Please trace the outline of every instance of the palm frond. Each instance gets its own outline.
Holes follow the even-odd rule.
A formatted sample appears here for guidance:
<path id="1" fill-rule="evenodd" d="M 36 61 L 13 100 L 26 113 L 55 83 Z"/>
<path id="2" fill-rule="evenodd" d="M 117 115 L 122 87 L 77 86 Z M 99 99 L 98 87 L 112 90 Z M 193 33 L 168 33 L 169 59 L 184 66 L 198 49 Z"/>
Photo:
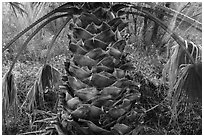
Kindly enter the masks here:
<path id="1" fill-rule="evenodd" d="M 200 61 L 199 63 L 187 65 L 187 66 L 182 68 L 181 71 L 181 76 L 178 80 L 174 87 L 177 92 L 179 91 L 177 90 L 184 90 L 189 97 L 189 98 L 193 100 L 196 99 L 202 100 L 202 64 Z"/>
<path id="2" fill-rule="evenodd" d="M 54 36 L 50 44 L 49 43 L 49 48 L 47 52 L 45 63 L 46 63 L 46 60 L 47 62 L 50 58 L 50 52 L 53 47 L 54 43 L 61 32 L 65 27 L 67 24 L 71 19 L 70 15 L 69 17 L 67 17 L 66 21 L 64 21 L 60 27 L 61 28 L 57 28 L 57 31 Z"/>
<path id="3" fill-rule="evenodd" d="M 177 107 L 181 98 L 182 93 L 183 91 L 187 94 L 190 101 L 197 101 L 202 102 L 202 64 L 200 61 L 199 63 L 193 64 L 189 64 L 182 67 L 181 71 L 181 75 L 177 81 L 173 88 L 175 92 L 172 99 L 171 112 L 171 121 L 173 120 L 174 122 L 177 118 Z"/>
<path id="4" fill-rule="evenodd" d="M 14 111 L 14 115 L 16 119 L 17 113 L 17 90 L 14 80 L 14 75 L 11 73 L 7 72 L 4 76 L 2 80 L 2 117 L 3 121 L 5 121 L 7 114 L 10 108 L 11 107 L 13 106 Z"/>
<path id="5" fill-rule="evenodd" d="M 10 6 L 14 13 L 16 17 L 18 17 L 17 12 L 18 12 L 22 15 L 20 16 L 24 16 L 24 14 L 28 15 L 29 14 L 25 11 L 26 10 L 22 8 L 23 6 L 23 4 L 18 2 L 9 2 Z"/>
<path id="6" fill-rule="evenodd" d="M 26 102 L 27 103 L 28 103 L 27 107 L 24 108 L 26 108 L 30 111 L 37 107 L 42 108 L 44 103 L 43 104 L 44 99 L 43 98 L 43 94 L 45 93 L 46 89 L 57 89 L 61 83 L 60 75 L 61 77 L 61 75 L 59 71 L 53 67 L 52 67 L 49 65 L 44 65 L 44 66 L 40 68 L 37 74 L 38 80 L 37 78 L 34 84 L 29 91 L 27 95 L 26 99 L 22 105 L 21 108 L 23 108 Z"/>
<path id="7" fill-rule="evenodd" d="M 169 93 L 168 95 L 170 98 L 175 84 L 178 79 L 179 71 L 181 66 L 186 64 L 190 64 L 191 63 L 190 60 L 187 55 L 183 48 L 182 48 L 178 45 L 176 45 L 172 47 L 172 54 L 170 58 L 164 68 L 162 73 L 163 75 L 164 83 L 167 77 L 168 77 L 169 84 L 170 88 L 169 89 Z M 185 40 L 186 49 L 187 49 L 191 56 L 194 60 L 197 63 L 201 61 L 202 53 L 202 49 L 200 45 L 196 45 L 192 42 L 189 42 Z"/>
<path id="8" fill-rule="evenodd" d="M 56 68 L 52 67 L 49 65 L 45 65 L 42 67 L 42 71 L 40 71 L 39 76 L 38 82 L 39 86 L 42 86 L 40 87 L 44 92 L 46 88 L 49 88 L 50 89 L 57 85 L 57 88 L 60 81 L 60 73 Z"/>

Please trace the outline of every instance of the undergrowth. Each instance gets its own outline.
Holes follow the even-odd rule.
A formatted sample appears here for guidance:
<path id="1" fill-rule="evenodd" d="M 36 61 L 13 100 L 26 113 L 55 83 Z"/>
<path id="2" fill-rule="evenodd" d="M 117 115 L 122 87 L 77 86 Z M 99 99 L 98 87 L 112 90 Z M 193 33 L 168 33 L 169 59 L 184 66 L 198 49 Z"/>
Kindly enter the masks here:
<path id="1" fill-rule="evenodd" d="M 184 135 L 193 134 L 202 134 L 202 108 L 200 104 L 196 102 L 194 103 L 189 103 L 187 98 L 183 92 L 183 97 L 178 107 L 177 121 L 172 121 L 170 124 L 171 118 L 171 110 L 170 102 L 166 99 L 166 95 L 168 87 L 162 84 L 162 80 L 160 76 L 158 76 L 161 70 L 155 68 L 151 62 L 156 57 L 153 53 L 151 56 L 146 56 L 143 51 L 135 50 L 134 51 L 135 47 L 131 47 L 125 51 L 130 52 L 128 56 L 134 63 L 136 70 L 132 71 L 129 75 L 135 81 L 141 83 L 140 91 L 142 94 L 140 104 L 136 104 L 135 108 L 139 107 L 140 110 L 144 110 L 144 112 L 140 112 L 140 125 L 134 121 L 128 121 L 128 118 L 123 120 L 123 123 L 127 123 L 128 125 L 132 125 L 138 130 L 133 130 L 131 134 L 139 134 L 143 135 L 158 134 L 169 134 L 173 135 L 180 134 Z M 42 64 L 36 62 L 30 63 L 24 63 L 18 62 L 13 70 L 15 75 L 17 87 L 18 87 L 18 96 L 19 106 L 21 106 L 26 97 L 27 92 L 33 84 L 36 78 L 36 74 L 38 70 Z M 42 129 L 46 127 L 46 124 L 37 124 L 32 126 L 30 122 L 36 120 L 49 117 L 48 116 L 39 114 L 33 115 L 28 114 L 30 113 L 20 113 L 20 109 L 18 112 L 19 113 L 16 124 L 13 122 L 14 118 L 12 114 L 12 107 L 8 118 L 6 134 L 22 134 L 22 133 L 34 131 Z M 63 64 L 67 57 L 65 56 L 59 56 L 52 59 L 51 65 L 59 70 L 63 75 L 64 71 Z M 2 74 L 4 74 L 9 68 L 9 64 L 3 64 Z"/>

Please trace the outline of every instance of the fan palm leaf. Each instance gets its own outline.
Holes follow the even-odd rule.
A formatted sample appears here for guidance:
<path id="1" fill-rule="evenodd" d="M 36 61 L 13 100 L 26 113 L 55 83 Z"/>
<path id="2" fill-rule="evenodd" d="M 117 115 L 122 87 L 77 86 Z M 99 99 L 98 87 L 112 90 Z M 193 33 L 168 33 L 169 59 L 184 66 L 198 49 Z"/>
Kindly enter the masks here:
<path id="1" fill-rule="evenodd" d="M 177 82 L 179 73 L 180 71 L 180 67 L 183 65 L 189 64 L 190 62 L 189 58 L 187 57 L 186 53 L 183 48 L 182 48 L 178 45 L 176 45 L 172 47 L 172 54 L 170 58 L 164 68 L 162 74 L 163 72 L 163 76 L 164 80 L 168 77 L 169 85 L 169 95 L 167 96 L 171 97 L 172 92 L 176 82 Z M 185 41 L 186 45 L 186 49 L 187 49 L 194 60 L 197 64 L 201 59 L 202 53 L 202 49 L 199 45 L 195 45 L 193 42 L 189 42 Z"/>
<path id="2" fill-rule="evenodd" d="M 16 2 L 9 2 L 10 6 L 14 13 L 16 17 L 18 17 L 17 14 L 18 11 L 23 17 L 23 14 L 27 14 L 25 15 L 29 14 L 25 11 L 25 9 L 21 7 L 24 7 L 22 3 Z"/>

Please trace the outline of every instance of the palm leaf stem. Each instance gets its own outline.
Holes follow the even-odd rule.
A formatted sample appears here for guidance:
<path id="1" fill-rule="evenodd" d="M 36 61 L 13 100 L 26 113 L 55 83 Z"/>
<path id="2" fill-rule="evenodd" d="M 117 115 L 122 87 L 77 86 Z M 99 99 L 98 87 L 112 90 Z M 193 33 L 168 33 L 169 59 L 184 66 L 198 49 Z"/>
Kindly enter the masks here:
<path id="1" fill-rule="evenodd" d="M 49 47 L 48 51 L 47 52 L 46 58 L 44 64 L 45 65 L 48 60 L 49 62 L 50 56 L 50 52 L 53 46 L 55 41 L 56 41 L 56 39 L 59 35 L 60 33 L 66 25 L 71 19 L 71 16 L 70 16 L 68 17 L 67 17 L 66 21 L 62 24 L 58 30 L 58 32 L 56 33 L 48 47 Z"/>

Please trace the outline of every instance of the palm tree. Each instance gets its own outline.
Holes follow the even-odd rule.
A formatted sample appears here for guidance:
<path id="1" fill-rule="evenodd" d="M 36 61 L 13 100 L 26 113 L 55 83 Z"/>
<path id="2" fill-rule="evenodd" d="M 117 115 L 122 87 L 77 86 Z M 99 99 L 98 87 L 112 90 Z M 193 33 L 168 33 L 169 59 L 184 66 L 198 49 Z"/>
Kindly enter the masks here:
<path id="1" fill-rule="evenodd" d="M 47 89 L 55 88 L 59 90 L 57 113 L 60 115 L 55 115 L 51 118 L 38 121 L 34 123 L 51 121 L 52 125 L 49 129 L 54 127 L 58 134 L 125 134 L 132 128 L 124 124 L 118 124 L 120 117 L 125 116 L 132 106 L 139 101 L 141 94 L 138 90 L 139 85 L 131 79 L 126 78 L 127 72 L 134 69 L 134 64 L 127 59 L 124 50 L 127 45 L 126 40 L 123 33 L 129 23 L 122 19 L 122 15 L 131 14 L 142 16 L 156 23 L 167 32 L 178 44 L 174 49 L 173 53 L 165 68 L 168 73 L 170 87 L 170 93 L 175 88 L 174 101 L 178 100 L 179 94 L 181 90 L 185 90 L 192 97 L 199 97 L 202 92 L 201 87 L 202 79 L 200 75 L 202 72 L 201 52 L 200 48 L 193 43 L 187 41 L 171 30 L 160 20 L 149 12 L 158 12 L 158 8 L 164 10 L 167 16 L 171 16 L 175 11 L 162 6 L 149 8 L 142 6 L 135 5 L 134 3 L 120 3 L 118 4 L 97 2 L 99 3 L 66 3 L 53 10 L 37 20 L 13 38 L 3 49 L 3 52 L 8 48 L 20 37 L 30 30 L 34 29 L 21 47 L 12 64 L 9 71 L 5 75 L 3 81 L 3 93 L 4 115 L 16 98 L 16 93 L 15 84 L 13 77 L 12 70 L 19 56 L 35 35 L 43 29 L 46 25 L 59 18 L 65 18 L 58 28 L 54 31 L 54 35 L 46 53 L 46 58 L 42 67 L 39 69 L 38 76 L 33 87 L 29 91 L 25 102 L 28 102 L 28 107 L 31 112 L 36 107 L 43 109 L 44 100 L 43 96 Z M 49 65 L 50 56 L 50 52 L 54 45 L 54 43 L 67 24 L 69 24 L 69 28 L 71 32 L 70 38 L 69 49 L 73 54 L 71 59 L 67 59 L 65 63 L 66 76 L 63 76 L 63 81 L 61 81 L 60 71 Z M 109 117 L 104 123 L 99 123 L 100 117 Z M 179 19 L 185 15 L 178 13 Z M 129 12 L 129 9 L 135 9 L 135 12 Z M 199 30 L 199 21 L 195 27 Z M 194 83 L 188 82 L 194 79 Z M 19 11 L 24 11 L 20 7 Z M 191 21 L 194 19 L 187 18 Z M 180 68 L 181 65 L 185 67 Z M 51 132 L 45 130 L 44 132 Z M 180 76 L 180 70 L 182 73 Z"/>

